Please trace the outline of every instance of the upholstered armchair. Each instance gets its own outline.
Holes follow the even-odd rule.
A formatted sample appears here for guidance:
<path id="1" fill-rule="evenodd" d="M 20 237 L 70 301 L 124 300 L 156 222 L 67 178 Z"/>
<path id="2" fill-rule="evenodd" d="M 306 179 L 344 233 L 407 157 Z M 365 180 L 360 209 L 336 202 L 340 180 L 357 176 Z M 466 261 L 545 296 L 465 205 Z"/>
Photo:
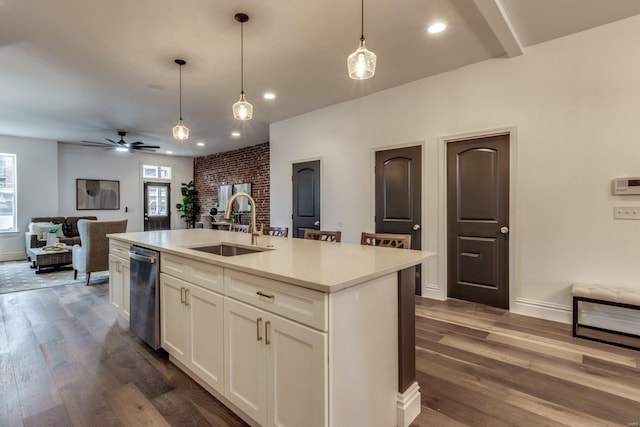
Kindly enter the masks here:
<path id="1" fill-rule="evenodd" d="M 104 271 L 109 269 L 109 241 L 106 234 L 126 232 L 127 223 L 128 219 L 110 221 L 106 220 L 79 220 L 77 224 L 81 242 L 81 245 L 74 245 L 72 249 L 72 263 L 74 271 L 74 281 L 77 277 L 77 273 L 80 272 L 86 273 L 86 285 L 89 284 L 90 276 L 91 272 Z"/>

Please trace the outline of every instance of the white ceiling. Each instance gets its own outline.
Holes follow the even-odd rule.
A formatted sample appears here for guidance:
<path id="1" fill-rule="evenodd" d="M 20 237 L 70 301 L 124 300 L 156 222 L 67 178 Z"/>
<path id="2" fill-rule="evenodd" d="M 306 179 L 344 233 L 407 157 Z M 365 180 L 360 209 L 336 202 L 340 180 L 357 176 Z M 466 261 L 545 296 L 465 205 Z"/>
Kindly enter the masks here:
<path id="1" fill-rule="evenodd" d="M 640 0 L 365 0 L 365 35 L 368 48 L 378 55 L 377 73 L 371 80 L 353 81 L 346 74 L 346 56 L 357 48 L 360 32 L 360 2 L 356 0 L 181 0 L 55 0 L 0 0 L 0 134 L 55 140 L 65 142 L 117 140 L 119 130 L 129 132 L 125 140 L 161 146 L 159 153 L 172 149 L 174 155 L 201 156 L 269 141 L 268 124 L 493 57 L 526 54 L 525 47 L 632 16 L 640 13 Z M 245 25 L 245 94 L 254 107 L 254 119 L 246 123 L 234 120 L 230 109 L 240 93 L 240 24 L 233 19 L 236 12 L 246 12 L 251 18 Z M 188 61 L 183 68 L 183 116 L 192 133 L 187 144 L 173 141 L 170 128 L 178 121 L 179 72 L 176 57 Z M 426 26 L 437 19 L 448 23 L 447 31 L 437 35 L 427 35 Z M 273 90 L 278 97 L 272 101 L 263 100 L 262 93 Z M 230 136 L 235 129 L 243 133 L 239 139 Z"/>

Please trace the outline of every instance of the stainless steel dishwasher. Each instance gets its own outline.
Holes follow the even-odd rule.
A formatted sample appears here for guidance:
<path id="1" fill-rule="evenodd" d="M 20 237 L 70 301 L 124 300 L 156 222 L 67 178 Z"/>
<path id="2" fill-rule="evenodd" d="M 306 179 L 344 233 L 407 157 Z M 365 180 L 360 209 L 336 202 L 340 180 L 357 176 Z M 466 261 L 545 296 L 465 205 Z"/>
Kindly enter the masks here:
<path id="1" fill-rule="evenodd" d="M 160 347 L 160 300 L 159 277 L 159 253 L 152 250 L 134 245 L 130 247 L 129 255 L 130 263 L 130 330 L 156 351 Z"/>

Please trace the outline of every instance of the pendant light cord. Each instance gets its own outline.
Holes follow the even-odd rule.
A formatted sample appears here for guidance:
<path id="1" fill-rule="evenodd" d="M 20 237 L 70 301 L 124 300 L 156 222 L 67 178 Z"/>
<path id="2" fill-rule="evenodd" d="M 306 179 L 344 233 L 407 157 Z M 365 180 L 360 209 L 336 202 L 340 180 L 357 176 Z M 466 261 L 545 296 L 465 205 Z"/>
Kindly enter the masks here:
<path id="1" fill-rule="evenodd" d="M 179 109 L 180 121 L 182 121 L 182 112 L 181 108 L 182 100 L 182 80 L 181 76 L 182 64 L 178 64 L 180 65 L 179 72 L 179 82 L 180 86 L 179 97 Z"/>
<path id="2" fill-rule="evenodd" d="M 361 3 L 361 39 L 359 40 L 363 41 L 365 40 L 364 35 L 364 0 L 362 0 Z"/>
<path id="3" fill-rule="evenodd" d="M 243 85 L 243 73 L 244 75 L 243 66 L 243 22 L 241 22 L 241 94 L 244 94 Z"/>

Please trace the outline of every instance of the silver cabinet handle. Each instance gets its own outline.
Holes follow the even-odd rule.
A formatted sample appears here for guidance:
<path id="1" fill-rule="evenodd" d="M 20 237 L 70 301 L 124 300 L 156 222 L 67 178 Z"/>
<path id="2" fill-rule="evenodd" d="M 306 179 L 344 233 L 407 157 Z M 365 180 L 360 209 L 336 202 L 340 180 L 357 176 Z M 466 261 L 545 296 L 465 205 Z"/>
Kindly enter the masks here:
<path id="1" fill-rule="evenodd" d="M 191 305 L 189 303 L 190 290 L 187 288 L 185 288 L 185 305 L 187 306 Z"/>
<path id="2" fill-rule="evenodd" d="M 265 343 L 266 345 L 270 345 L 271 344 L 270 335 L 270 321 L 266 321 L 265 324 Z"/>
<path id="3" fill-rule="evenodd" d="M 319 226 L 320 224 L 320 222 L 319 221 L 315 221 L 314 224 L 314 226 Z"/>
<path id="4" fill-rule="evenodd" d="M 508 234 L 509 232 L 509 228 L 505 226 L 504 226 L 500 228 L 500 232 L 503 234 Z"/>
<path id="5" fill-rule="evenodd" d="M 257 341 L 262 341 L 261 330 L 262 318 L 258 318 L 257 321 Z"/>
<path id="6" fill-rule="evenodd" d="M 412 228 L 415 231 L 419 230 L 422 227 L 418 224 L 414 224 Z"/>
<path id="7" fill-rule="evenodd" d="M 185 297 L 184 293 L 185 289 L 184 287 L 181 287 L 180 292 L 181 290 L 181 303 L 184 304 L 185 302 Z"/>
<path id="8" fill-rule="evenodd" d="M 260 291 L 257 291 L 256 294 L 262 297 L 264 297 L 272 300 L 276 297 L 274 295 L 266 294 Z"/>

